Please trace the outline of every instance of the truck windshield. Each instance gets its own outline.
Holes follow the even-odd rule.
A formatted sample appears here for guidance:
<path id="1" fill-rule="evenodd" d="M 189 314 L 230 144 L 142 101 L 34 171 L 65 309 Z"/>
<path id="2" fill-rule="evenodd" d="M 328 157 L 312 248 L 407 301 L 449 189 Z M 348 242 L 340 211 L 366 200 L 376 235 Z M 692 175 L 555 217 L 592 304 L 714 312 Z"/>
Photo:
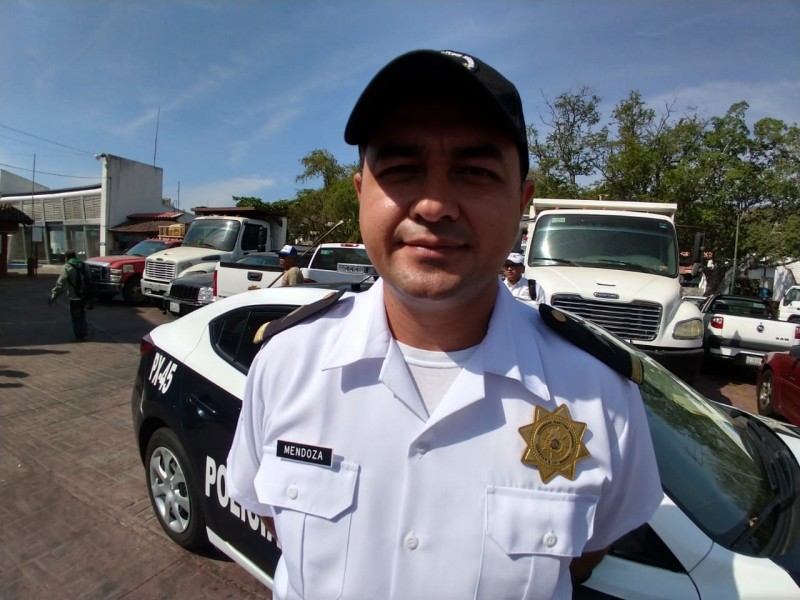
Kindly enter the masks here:
<path id="1" fill-rule="evenodd" d="M 678 258 L 675 229 L 668 220 L 601 214 L 559 214 L 543 214 L 536 223 L 528 261 L 529 265 L 577 266 L 642 271 L 674 278 L 678 276 Z"/>
<path id="2" fill-rule="evenodd" d="M 163 250 L 167 247 L 167 243 L 159 240 L 145 240 L 138 243 L 127 251 L 125 254 L 129 256 L 137 256 L 146 257 L 156 252 Z"/>
<path id="3" fill-rule="evenodd" d="M 196 220 L 192 223 L 183 240 L 183 245 L 205 248 L 215 249 L 223 251 L 232 251 L 235 247 L 241 225 L 239 221 L 223 219 L 204 219 L 202 220 Z"/>

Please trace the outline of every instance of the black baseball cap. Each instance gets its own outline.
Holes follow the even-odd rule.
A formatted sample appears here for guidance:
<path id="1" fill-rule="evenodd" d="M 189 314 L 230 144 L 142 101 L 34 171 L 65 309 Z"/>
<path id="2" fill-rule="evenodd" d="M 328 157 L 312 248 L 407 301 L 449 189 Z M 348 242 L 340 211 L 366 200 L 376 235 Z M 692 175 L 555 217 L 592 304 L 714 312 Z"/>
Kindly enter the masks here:
<path id="1" fill-rule="evenodd" d="M 407 101 L 436 94 L 461 95 L 467 94 L 488 110 L 494 112 L 498 122 L 512 137 L 518 148 L 522 178 L 527 177 L 529 161 L 526 126 L 520 96 L 515 86 L 496 70 L 476 57 L 458 51 L 416 50 L 402 55 L 391 61 L 377 73 L 364 90 L 353 108 L 345 129 L 344 139 L 348 144 L 357 145 L 366 144 L 380 122 L 381 117 L 391 108 Z"/>

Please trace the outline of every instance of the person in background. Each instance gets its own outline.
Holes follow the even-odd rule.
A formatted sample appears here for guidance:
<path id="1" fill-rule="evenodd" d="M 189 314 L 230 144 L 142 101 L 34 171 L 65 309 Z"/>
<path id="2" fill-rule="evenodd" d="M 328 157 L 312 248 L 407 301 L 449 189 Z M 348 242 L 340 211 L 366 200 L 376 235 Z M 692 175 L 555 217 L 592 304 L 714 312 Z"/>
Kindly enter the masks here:
<path id="1" fill-rule="evenodd" d="M 499 281 L 498 268 L 514 246 L 524 209 L 532 197 L 526 129 L 520 97 L 514 85 L 484 61 L 462 52 L 419 50 L 395 58 L 371 80 L 354 107 L 345 130 L 345 141 L 359 147 L 360 169 L 354 176 L 361 232 L 369 257 L 381 276 L 369 290 L 343 299 L 336 293 L 267 324 L 258 337 L 268 339 L 248 371 L 241 413 L 226 465 L 229 497 L 273 526 L 283 550 L 274 577 L 273 598 L 419 599 L 571 599 L 573 583 L 585 580 L 613 542 L 650 519 L 663 496 L 639 387 L 641 365 L 626 351 L 615 352 L 578 321 L 547 306 L 517 301 Z"/>
<path id="2" fill-rule="evenodd" d="M 514 297 L 522 300 L 533 301 L 540 303 L 545 301 L 544 291 L 538 282 L 530 281 L 523 276 L 524 266 L 524 257 L 519 253 L 510 253 L 506 259 L 503 269 L 504 279 L 505 285 Z"/>
<path id="3" fill-rule="evenodd" d="M 93 308 L 93 291 L 92 274 L 86 263 L 77 258 L 74 250 L 67 250 L 65 254 L 66 263 L 49 296 L 50 305 L 66 290 L 69 301 L 71 321 L 74 334 L 77 341 L 84 341 L 88 334 L 88 328 L 85 310 Z"/>
<path id="4" fill-rule="evenodd" d="M 284 271 L 279 280 L 274 287 L 284 287 L 302 284 L 304 279 L 301 270 L 296 264 L 298 251 L 293 245 L 284 245 L 278 253 L 280 264 Z"/>

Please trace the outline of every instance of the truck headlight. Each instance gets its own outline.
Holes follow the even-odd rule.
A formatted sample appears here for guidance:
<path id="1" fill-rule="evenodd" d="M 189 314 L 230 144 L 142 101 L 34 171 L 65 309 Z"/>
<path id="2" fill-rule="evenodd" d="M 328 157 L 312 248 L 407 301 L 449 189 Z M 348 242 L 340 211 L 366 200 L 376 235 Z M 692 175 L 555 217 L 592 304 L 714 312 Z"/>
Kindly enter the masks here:
<path id="1" fill-rule="evenodd" d="M 200 287 L 198 294 L 197 302 L 207 303 L 211 303 L 214 299 L 213 291 L 213 287 L 210 286 Z"/>
<path id="2" fill-rule="evenodd" d="M 109 270 L 110 276 L 110 281 L 116 283 L 120 281 L 122 271 L 119 269 L 113 268 Z"/>
<path id="3" fill-rule="evenodd" d="M 678 339 L 694 339 L 701 338 L 703 334 L 703 321 L 700 319 L 690 319 L 688 320 L 682 321 L 676 324 L 673 330 L 673 338 Z"/>

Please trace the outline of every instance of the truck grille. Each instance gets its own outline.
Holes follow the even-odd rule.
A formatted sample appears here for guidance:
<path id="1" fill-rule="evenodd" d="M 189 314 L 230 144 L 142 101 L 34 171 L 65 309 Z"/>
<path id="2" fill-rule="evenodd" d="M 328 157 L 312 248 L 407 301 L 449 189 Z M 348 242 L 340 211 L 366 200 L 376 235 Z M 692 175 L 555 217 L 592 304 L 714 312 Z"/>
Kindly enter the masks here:
<path id="1" fill-rule="evenodd" d="M 174 263 L 166 262 L 153 261 L 147 260 L 145 268 L 145 275 L 148 279 L 157 280 L 168 282 L 175 278 L 176 266 Z"/>
<path id="2" fill-rule="evenodd" d="M 200 287 L 173 283 L 170 285 L 169 292 L 170 298 L 196 301 L 198 297 Z"/>
<path id="3" fill-rule="evenodd" d="M 107 281 L 110 279 L 109 274 L 109 270 L 107 266 L 97 264 L 87 263 L 90 268 L 93 278 L 96 282 Z"/>
<path id="4" fill-rule="evenodd" d="M 658 304 L 641 302 L 625 303 L 590 300 L 575 295 L 557 294 L 552 297 L 552 305 L 580 316 L 606 329 L 624 340 L 649 341 L 654 340 L 658 334 L 662 311 L 662 307 Z"/>

